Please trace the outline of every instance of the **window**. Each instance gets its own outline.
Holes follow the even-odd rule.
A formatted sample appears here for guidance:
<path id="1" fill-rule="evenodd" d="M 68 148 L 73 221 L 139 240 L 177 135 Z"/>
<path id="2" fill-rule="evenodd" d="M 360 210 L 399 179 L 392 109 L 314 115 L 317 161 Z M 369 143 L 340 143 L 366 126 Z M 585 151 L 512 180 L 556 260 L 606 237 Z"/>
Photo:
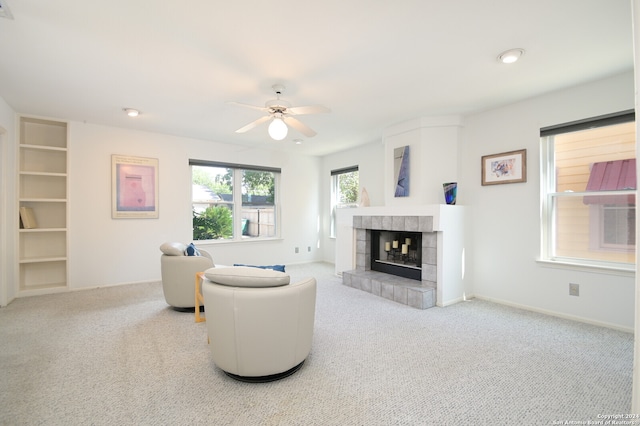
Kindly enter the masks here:
<path id="1" fill-rule="evenodd" d="M 635 264 L 635 220 L 636 166 L 635 117 L 632 111 L 541 129 L 541 151 L 542 171 L 541 175 L 542 233 L 541 259 L 570 263 L 626 269 Z"/>
<path id="2" fill-rule="evenodd" d="M 192 210 L 193 240 L 242 240 L 262 238 L 271 238 L 277 236 L 278 189 L 280 169 L 194 160 L 190 160 L 192 175 Z"/>
<path id="3" fill-rule="evenodd" d="M 635 205 L 602 205 L 600 208 L 602 217 L 598 223 L 601 224 L 597 248 L 604 249 L 620 249 L 627 250 L 632 249 L 635 245 Z"/>
<path id="4" fill-rule="evenodd" d="M 330 233 L 331 237 L 336 237 L 336 211 L 338 208 L 357 207 L 358 196 L 359 192 L 359 177 L 358 166 L 350 167 L 331 171 L 331 225 Z"/>

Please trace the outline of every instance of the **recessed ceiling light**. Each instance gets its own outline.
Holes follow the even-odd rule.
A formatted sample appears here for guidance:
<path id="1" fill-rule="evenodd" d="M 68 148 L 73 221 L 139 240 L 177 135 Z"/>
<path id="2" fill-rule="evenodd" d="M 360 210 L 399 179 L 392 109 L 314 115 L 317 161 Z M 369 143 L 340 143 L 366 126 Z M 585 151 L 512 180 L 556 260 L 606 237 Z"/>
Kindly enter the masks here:
<path id="1" fill-rule="evenodd" d="M 302 144 L 303 140 L 301 139 L 300 139 L 297 138 L 292 141 L 296 142 L 294 143 L 298 145 Z"/>
<path id="2" fill-rule="evenodd" d="M 524 49 L 518 48 L 514 48 L 516 49 L 511 49 L 504 52 L 499 55 L 498 58 L 499 61 L 506 64 L 510 64 L 515 62 L 525 53 Z"/>
<path id="3" fill-rule="evenodd" d="M 123 108 L 123 109 L 129 117 L 137 117 L 140 113 L 138 110 L 131 108 Z"/>

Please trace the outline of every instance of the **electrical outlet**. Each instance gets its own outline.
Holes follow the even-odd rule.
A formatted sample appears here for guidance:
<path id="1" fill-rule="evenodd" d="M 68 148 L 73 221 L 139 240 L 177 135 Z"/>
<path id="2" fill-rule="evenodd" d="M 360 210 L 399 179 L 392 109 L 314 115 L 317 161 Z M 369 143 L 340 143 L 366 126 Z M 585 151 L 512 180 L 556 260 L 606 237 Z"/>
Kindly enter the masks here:
<path id="1" fill-rule="evenodd" d="M 295 252 L 296 254 L 299 253 L 299 247 L 295 247 Z"/>
<path id="2" fill-rule="evenodd" d="M 574 296 L 579 296 L 579 284 L 573 283 L 569 283 L 569 295 Z"/>

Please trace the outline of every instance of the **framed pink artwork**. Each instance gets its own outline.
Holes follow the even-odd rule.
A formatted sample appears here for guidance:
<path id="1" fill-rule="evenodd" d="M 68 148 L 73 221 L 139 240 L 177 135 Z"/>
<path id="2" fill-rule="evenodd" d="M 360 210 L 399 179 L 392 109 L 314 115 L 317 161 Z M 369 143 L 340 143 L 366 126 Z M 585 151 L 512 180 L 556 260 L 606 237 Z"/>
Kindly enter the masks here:
<path id="1" fill-rule="evenodd" d="M 135 157 L 119 155 L 112 155 L 112 218 L 158 218 L 158 159 Z"/>

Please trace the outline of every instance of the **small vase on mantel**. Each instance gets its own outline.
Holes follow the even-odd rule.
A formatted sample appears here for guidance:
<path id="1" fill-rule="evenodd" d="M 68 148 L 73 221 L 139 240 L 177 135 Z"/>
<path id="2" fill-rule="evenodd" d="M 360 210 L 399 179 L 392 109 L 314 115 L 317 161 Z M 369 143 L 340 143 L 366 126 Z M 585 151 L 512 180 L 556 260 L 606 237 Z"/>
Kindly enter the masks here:
<path id="1" fill-rule="evenodd" d="M 443 183 L 443 186 L 445 201 L 447 205 L 455 205 L 456 203 L 457 191 L 457 182 L 450 182 L 448 183 Z"/>
<path id="2" fill-rule="evenodd" d="M 369 207 L 370 205 L 370 200 L 368 192 L 364 186 L 362 189 L 361 198 L 360 207 Z"/>

